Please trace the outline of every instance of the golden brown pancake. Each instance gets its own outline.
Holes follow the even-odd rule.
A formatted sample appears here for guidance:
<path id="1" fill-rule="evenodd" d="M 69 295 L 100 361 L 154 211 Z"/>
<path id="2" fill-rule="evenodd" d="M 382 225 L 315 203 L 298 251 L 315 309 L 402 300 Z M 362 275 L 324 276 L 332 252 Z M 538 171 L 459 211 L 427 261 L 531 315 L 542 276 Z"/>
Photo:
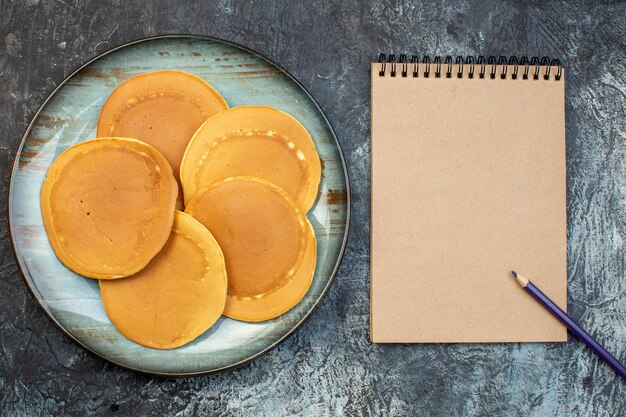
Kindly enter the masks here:
<path id="1" fill-rule="evenodd" d="M 187 205 L 186 211 L 197 219 L 211 231 L 220 245 L 224 254 L 229 278 L 228 295 L 224 315 L 235 319 L 247 321 L 263 321 L 279 316 L 298 303 L 310 286 L 315 266 L 316 252 L 316 242 L 314 233 L 303 212 L 284 190 L 265 180 L 251 177 L 233 177 L 217 183 L 199 192 Z"/>
<path id="2" fill-rule="evenodd" d="M 180 71 L 157 71 L 138 75 L 126 81 L 114 90 L 102 109 L 97 130 L 97 137 L 126 137 L 138 139 L 150 144 L 159 150 L 169 162 L 178 181 L 181 160 L 187 145 L 194 133 L 205 120 L 228 107 L 224 99 L 212 86 L 202 79 L 194 75 Z M 182 194 L 179 198 L 179 207 L 182 208 Z"/>
<path id="3" fill-rule="evenodd" d="M 189 143 L 181 164 L 180 176 L 186 202 L 190 201 L 198 191 L 224 179 L 235 176 L 251 176 L 265 179 L 284 189 L 305 213 L 309 210 L 317 197 L 321 173 L 320 160 L 310 134 L 298 121 L 288 114 L 271 107 L 259 106 L 241 106 L 224 111 L 208 119 L 197 131 Z"/>
<path id="4" fill-rule="evenodd" d="M 128 338 L 142 345 L 159 349 L 172 349 L 186 344 L 198 337 L 213 325 L 221 315 L 226 301 L 227 280 L 223 254 L 219 246 L 209 231 L 201 224 L 190 216 L 180 211 L 176 211 L 172 234 L 160 253 L 150 262 L 146 268 L 134 275 L 125 279 L 100 281 L 100 287 L 103 303 L 108 316 L 115 326 Z"/>
<path id="5" fill-rule="evenodd" d="M 177 193 L 177 185 L 170 166 L 165 159 L 154 147 L 133 139 L 104 138 L 87 141 L 76 145 L 59 155 L 49 169 L 41 189 L 41 208 L 44 225 L 51 245 L 59 260 L 76 273 L 92 278 L 110 279 L 124 277 L 138 272 L 159 252 L 167 240 L 172 226 Z"/>

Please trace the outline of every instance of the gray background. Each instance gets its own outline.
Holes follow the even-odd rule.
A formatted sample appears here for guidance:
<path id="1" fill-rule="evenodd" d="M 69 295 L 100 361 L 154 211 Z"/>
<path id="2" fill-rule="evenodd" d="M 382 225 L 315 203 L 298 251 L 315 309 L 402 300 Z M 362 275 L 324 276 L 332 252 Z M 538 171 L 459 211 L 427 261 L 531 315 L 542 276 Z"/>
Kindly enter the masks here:
<path id="1" fill-rule="evenodd" d="M 369 63 L 378 51 L 390 49 L 431 54 L 546 55 L 561 59 L 568 71 L 566 81 L 569 311 L 620 359 L 626 359 L 626 292 L 624 245 L 626 225 L 625 66 L 625 2 L 528 2 L 456 1 L 418 2 L 218 1 L 214 2 L 41 0 L 0 1 L 0 410 L 2 415 L 253 415 L 274 416 L 363 415 L 505 416 L 626 416 L 626 384 L 575 339 L 565 344 L 419 345 L 374 346 L 368 340 L 369 226 Z M 335 284 L 310 321 L 274 351 L 237 370 L 209 377 L 165 380 L 143 376 L 112 366 L 79 348 L 49 321 L 25 286 L 13 255 L 8 234 L 6 201 L 12 161 L 25 128 L 44 98 L 74 69 L 99 53 L 136 38 L 167 33 L 192 33 L 220 37 L 253 48 L 286 68 L 312 93 L 333 124 L 347 160 L 352 189 L 353 217 L 347 251 Z"/>

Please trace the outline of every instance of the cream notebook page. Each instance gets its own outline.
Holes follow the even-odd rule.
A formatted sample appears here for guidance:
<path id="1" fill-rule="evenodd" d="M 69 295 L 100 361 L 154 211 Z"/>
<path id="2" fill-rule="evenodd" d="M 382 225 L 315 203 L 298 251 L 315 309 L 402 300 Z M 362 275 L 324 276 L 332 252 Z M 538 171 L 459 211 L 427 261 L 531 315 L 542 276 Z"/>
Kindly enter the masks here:
<path id="1" fill-rule="evenodd" d="M 533 79 L 535 67 L 530 65 L 528 79 L 521 78 L 525 68 L 519 65 L 517 79 L 511 79 L 516 66 L 485 66 L 485 78 L 478 77 L 482 66 L 475 65 L 473 78 L 469 78 L 470 66 L 464 66 L 462 78 L 458 78 L 459 66 L 442 64 L 440 78 L 435 77 L 436 65 L 430 63 L 430 77 L 423 77 L 428 65 L 420 63 L 418 77 L 413 77 L 413 64 L 408 64 L 408 75 L 403 77 L 398 63 L 396 77 L 391 77 L 391 64 L 386 64 L 383 76 L 381 63 L 371 65 L 372 194 L 371 199 L 371 306 L 370 329 L 372 342 L 381 343 L 516 342 L 567 341 L 566 329 L 518 286 L 509 273 L 513 268 L 530 279 L 565 310 L 566 306 L 566 177 L 565 154 L 564 79 L 555 80 L 558 68 L 552 66 L 548 81 L 543 76 L 548 67 L 538 67 L 540 78 Z M 496 78 L 489 77 L 492 69 L 496 72 Z"/>

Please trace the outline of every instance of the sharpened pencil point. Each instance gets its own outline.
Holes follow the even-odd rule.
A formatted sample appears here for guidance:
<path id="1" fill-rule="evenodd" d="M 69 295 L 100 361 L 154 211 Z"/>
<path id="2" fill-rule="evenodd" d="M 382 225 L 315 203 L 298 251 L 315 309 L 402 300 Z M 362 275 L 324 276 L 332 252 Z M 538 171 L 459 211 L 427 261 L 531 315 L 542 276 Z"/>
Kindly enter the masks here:
<path id="1" fill-rule="evenodd" d="M 515 271 L 511 271 L 512 275 L 514 276 L 516 280 L 520 285 L 520 286 L 525 287 L 529 282 L 529 280 L 520 275 Z"/>

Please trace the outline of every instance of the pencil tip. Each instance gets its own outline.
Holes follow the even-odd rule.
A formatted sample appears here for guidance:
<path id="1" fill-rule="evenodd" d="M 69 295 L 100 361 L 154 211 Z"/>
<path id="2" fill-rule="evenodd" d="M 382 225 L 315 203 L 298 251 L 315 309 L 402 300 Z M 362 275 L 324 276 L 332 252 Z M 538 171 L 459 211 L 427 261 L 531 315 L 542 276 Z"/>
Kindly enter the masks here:
<path id="1" fill-rule="evenodd" d="M 520 275 L 515 271 L 511 271 L 511 273 L 515 278 L 518 283 L 524 288 L 529 284 L 529 280 L 524 277 L 521 275 Z"/>

